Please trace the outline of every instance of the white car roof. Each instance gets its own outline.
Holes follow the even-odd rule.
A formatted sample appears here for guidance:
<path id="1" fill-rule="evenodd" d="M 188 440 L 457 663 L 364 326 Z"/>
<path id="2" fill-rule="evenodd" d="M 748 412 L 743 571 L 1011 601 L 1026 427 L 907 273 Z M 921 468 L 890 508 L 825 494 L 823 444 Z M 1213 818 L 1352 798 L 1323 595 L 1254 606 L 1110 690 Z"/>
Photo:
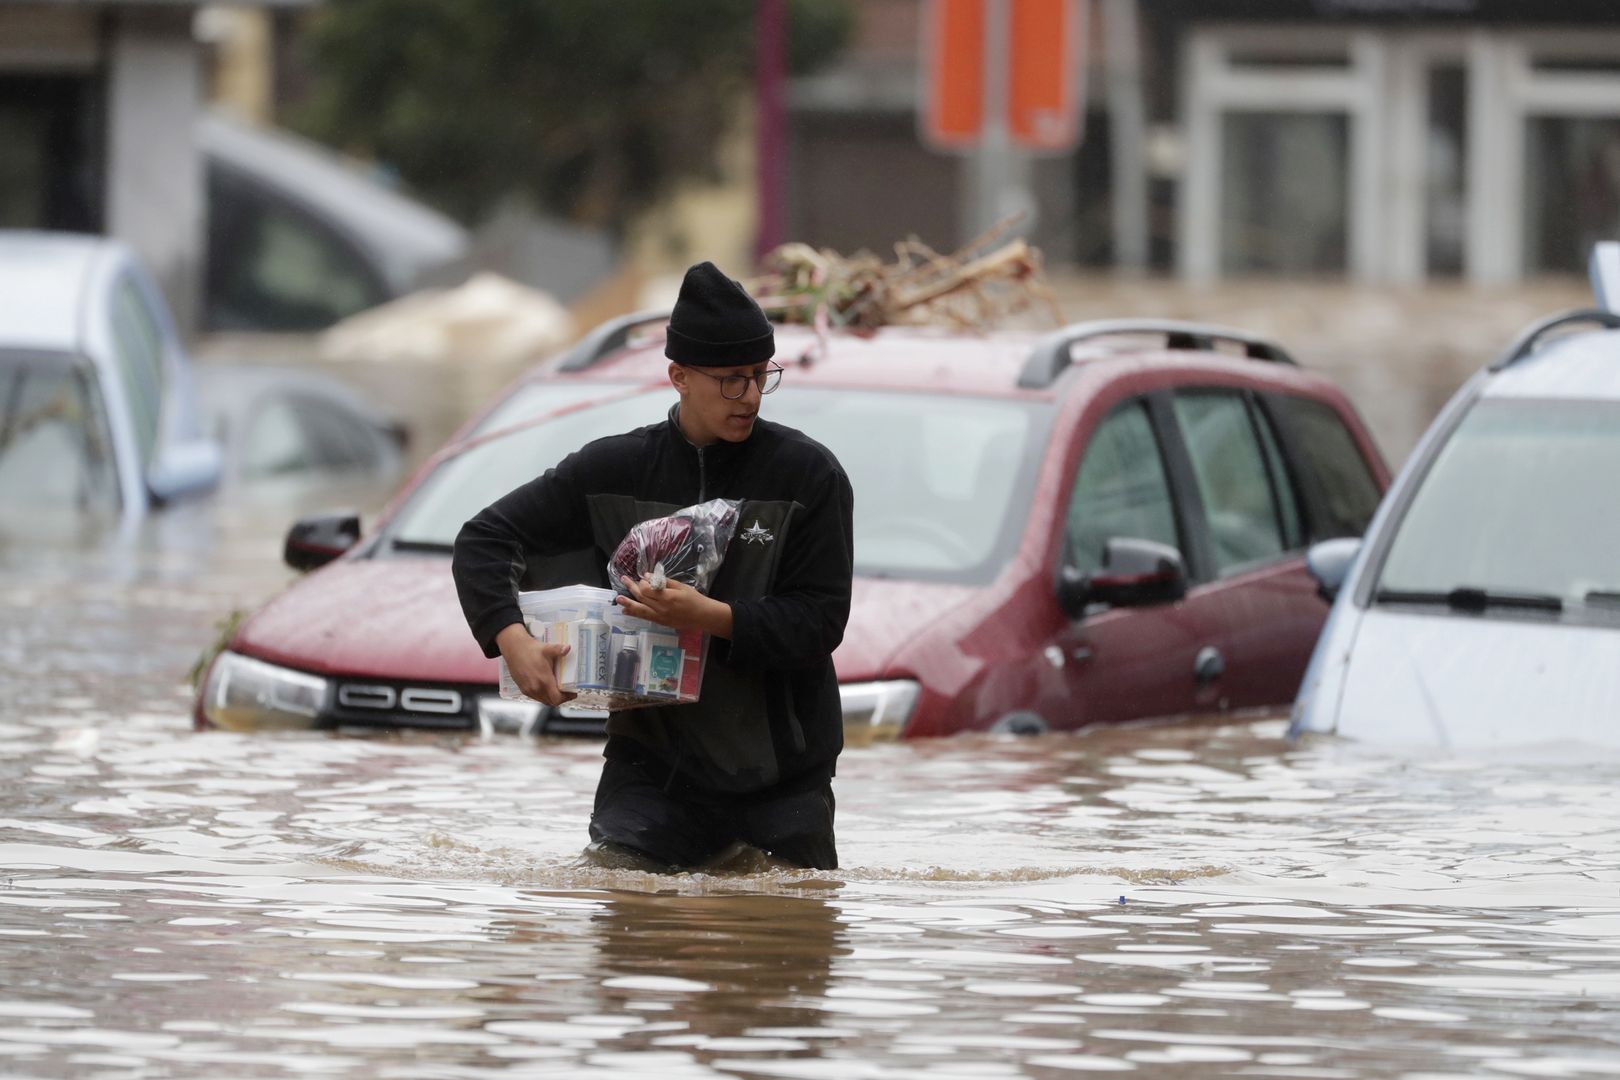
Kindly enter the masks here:
<path id="1" fill-rule="evenodd" d="M 0 348 L 60 351 L 79 351 L 83 340 L 83 312 L 90 284 L 101 261 L 121 250 L 117 243 L 103 238 L 78 234 L 20 231 L 0 231 L 0 320 Z"/>
<path id="2" fill-rule="evenodd" d="M 1620 400 L 1620 329 L 1571 334 L 1557 339 L 1487 379 L 1481 395 L 1488 398 L 1539 398 Z"/>

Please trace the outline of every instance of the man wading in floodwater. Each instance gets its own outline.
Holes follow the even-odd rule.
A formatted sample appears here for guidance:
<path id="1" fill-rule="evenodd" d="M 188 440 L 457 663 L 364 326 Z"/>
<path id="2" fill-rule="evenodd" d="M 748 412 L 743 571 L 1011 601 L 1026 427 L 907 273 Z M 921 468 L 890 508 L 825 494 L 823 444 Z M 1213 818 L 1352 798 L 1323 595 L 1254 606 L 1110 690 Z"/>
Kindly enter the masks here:
<path id="1" fill-rule="evenodd" d="M 631 596 L 616 599 L 629 614 L 677 629 L 701 629 L 712 636 L 699 702 L 612 713 L 590 828 L 593 850 L 630 851 L 671 869 L 704 865 L 739 840 L 798 867 L 836 869 L 831 780 L 843 741 L 841 704 L 831 654 L 842 638 L 850 606 L 853 551 L 851 484 L 834 455 L 799 431 L 758 418 L 760 404 L 780 381 L 771 324 L 742 286 L 705 261 L 687 271 L 667 329 L 668 374 L 680 397 L 664 422 L 592 442 L 468 520 L 455 540 L 453 571 L 465 617 L 487 656 L 503 655 L 519 688 L 553 707 L 573 696 L 559 690 L 555 664 L 567 646 L 537 643 L 524 626 L 515 593 L 528 561 L 593 550 L 603 574 L 610 555 L 635 523 L 714 498 L 742 499 L 737 530 L 708 596 L 673 580 L 659 592 L 630 581 Z"/>

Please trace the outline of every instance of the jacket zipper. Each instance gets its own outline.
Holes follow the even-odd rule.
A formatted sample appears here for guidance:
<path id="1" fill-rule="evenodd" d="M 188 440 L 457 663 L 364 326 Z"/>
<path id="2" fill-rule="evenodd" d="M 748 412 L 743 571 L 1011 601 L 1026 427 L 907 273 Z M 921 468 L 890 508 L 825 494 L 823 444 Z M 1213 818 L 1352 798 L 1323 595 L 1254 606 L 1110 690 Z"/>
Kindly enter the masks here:
<path id="1" fill-rule="evenodd" d="M 679 427 L 679 404 L 672 409 L 670 416 L 670 422 L 686 443 L 693 448 L 696 454 L 699 468 L 699 486 L 697 502 L 701 503 L 705 501 L 706 484 L 705 471 L 705 448 L 698 446 L 689 439 Z"/>

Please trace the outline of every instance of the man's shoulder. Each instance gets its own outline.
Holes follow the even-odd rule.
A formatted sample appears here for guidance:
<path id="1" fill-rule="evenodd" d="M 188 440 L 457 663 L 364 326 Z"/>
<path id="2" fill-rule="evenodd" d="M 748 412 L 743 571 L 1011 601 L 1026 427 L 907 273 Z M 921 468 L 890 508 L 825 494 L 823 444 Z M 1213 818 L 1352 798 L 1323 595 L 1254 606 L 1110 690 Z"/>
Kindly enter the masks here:
<path id="1" fill-rule="evenodd" d="M 634 487 L 644 468 L 662 422 L 593 439 L 569 454 L 555 467 L 559 474 L 570 478 L 575 485 L 589 490 L 623 489 L 628 490 Z"/>
<path id="2" fill-rule="evenodd" d="M 637 452 L 659 436 L 667 426 L 667 421 L 659 421 L 629 431 L 603 436 L 586 443 L 577 453 L 585 460 L 619 460 L 627 453 Z"/>
<path id="3" fill-rule="evenodd" d="M 798 429 L 762 418 L 758 423 L 771 445 L 772 451 L 780 464 L 796 464 L 802 467 L 819 471 L 829 471 L 842 476 L 845 471 L 835 454 L 827 447 Z"/>

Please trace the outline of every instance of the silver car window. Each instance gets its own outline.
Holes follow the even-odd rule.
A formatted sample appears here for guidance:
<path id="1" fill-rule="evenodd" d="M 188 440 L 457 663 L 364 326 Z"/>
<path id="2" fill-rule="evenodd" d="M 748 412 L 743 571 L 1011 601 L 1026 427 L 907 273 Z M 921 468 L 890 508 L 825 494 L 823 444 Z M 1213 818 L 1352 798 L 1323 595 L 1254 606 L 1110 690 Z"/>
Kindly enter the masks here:
<path id="1" fill-rule="evenodd" d="M 319 216 L 255 183 L 218 166 L 209 169 L 209 255 L 206 288 L 207 321 L 215 329 L 260 328 L 290 331 L 318 329 L 389 299 L 391 293 L 379 273 L 341 232 Z"/>
<path id="2" fill-rule="evenodd" d="M 119 369 L 129 401 L 137 439 L 143 461 L 150 461 L 160 428 L 164 384 L 162 335 L 132 279 L 123 276 L 115 286 L 112 313 L 112 337 Z"/>
<path id="3" fill-rule="evenodd" d="M 311 467 L 310 448 L 294 406 L 284 398 L 275 398 L 255 410 L 249 421 L 249 428 L 242 441 L 240 471 L 245 478 L 254 479 L 295 472 Z"/>
<path id="4" fill-rule="evenodd" d="M 119 504 L 117 477 L 110 452 L 106 420 L 99 397 L 85 374 L 66 365 L 0 364 L 0 507 L 62 506 L 95 511 L 115 511 Z"/>
<path id="5" fill-rule="evenodd" d="M 1378 583 L 1379 592 L 1446 593 L 1459 588 L 1546 595 L 1580 603 L 1595 593 L 1620 594 L 1620 501 L 1611 497 L 1615 475 L 1620 475 L 1620 404 L 1609 402 L 1486 400 L 1475 405 L 1440 451 L 1398 526 Z"/>

